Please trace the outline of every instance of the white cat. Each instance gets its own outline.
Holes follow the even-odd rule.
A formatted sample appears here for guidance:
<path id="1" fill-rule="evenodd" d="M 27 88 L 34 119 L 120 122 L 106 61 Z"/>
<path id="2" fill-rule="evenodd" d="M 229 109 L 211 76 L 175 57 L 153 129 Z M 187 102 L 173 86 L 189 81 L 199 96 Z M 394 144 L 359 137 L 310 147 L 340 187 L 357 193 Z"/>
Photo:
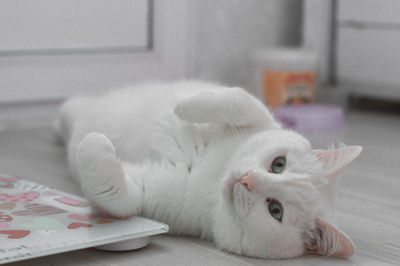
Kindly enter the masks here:
<path id="1" fill-rule="evenodd" d="M 309 252 L 324 255 L 347 257 L 353 255 L 354 247 L 349 237 L 333 225 L 334 185 L 342 169 L 360 154 L 362 147 L 355 146 L 326 150 L 312 150 L 309 141 L 293 131 L 283 129 L 274 119 L 266 107 L 258 100 L 240 88 L 229 88 L 213 84 L 197 82 L 178 82 L 178 83 L 145 85 L 113 91 L 100 97 L 80 97 L 69 100 L 63 105 L 57 127 L 68 147 L 69 164 L 79 178 L 86 197 L 101 210 L 116 216 L 141 215 L 165 222 L 170 226 L 170 233 L 213 239 L 218 247 L 233 253 L 263 258 L 290 258 Z"/>

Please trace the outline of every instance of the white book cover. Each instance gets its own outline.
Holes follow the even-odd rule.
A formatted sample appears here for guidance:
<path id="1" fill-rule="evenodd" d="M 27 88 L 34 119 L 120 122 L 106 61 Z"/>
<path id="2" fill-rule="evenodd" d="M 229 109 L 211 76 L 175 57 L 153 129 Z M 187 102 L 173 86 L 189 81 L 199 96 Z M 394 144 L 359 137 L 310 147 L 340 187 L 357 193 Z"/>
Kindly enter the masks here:
<path id="1" fill-rule="evenodd" d="M 133 239 L 139 240 L 152 235 L 168 232 L 168 226 L 164 224 L 146 218 L 136 217 L 117 218 L 103 214 L 91 207 L 85 199 L 26 180 L 0 173 L 0 264 L 23 260 L 31 258 L 97 246 L 102 246 L 106 249 L 118 249 L 122 247 L 117 243 L 126 243 Z M 114 246 L 107 245 L 115 242 Z"/>

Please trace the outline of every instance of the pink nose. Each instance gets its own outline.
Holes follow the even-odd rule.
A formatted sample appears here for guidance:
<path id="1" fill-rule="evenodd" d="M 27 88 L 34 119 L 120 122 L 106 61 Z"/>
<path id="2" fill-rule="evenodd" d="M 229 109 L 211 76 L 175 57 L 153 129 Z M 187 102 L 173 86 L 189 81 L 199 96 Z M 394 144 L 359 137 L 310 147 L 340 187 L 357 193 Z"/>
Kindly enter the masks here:
<path id="1" fill-rule="evenodd" d="M 254 178 L 253 173 L 248 173 L 248 174 L 244 176 L 239 179 L 239 182 L 243 185 L 250 191 L 254 190 L 255 186 L 254 185 Z"/>

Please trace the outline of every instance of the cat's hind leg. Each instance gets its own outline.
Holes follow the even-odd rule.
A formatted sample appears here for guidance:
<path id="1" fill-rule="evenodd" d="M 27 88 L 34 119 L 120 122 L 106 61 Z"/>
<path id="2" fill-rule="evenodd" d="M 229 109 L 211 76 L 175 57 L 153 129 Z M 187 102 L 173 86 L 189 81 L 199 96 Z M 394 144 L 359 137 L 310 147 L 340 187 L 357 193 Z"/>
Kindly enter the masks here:
<path id="1" fill-rule="evenodd" d="M 135 177 L 131 176 L 124 170 L 123 163 L 117 158 L 115 149 L 113 145 L 105 135 L 97 133 L 89 133 L 83 139 L 78 146 L 76 156 L 76 165 L 81 182 L 82 190 L 89 201 L 97 207 L 105 212 L 115 216 L 128 216 L 141 213 L 143 205 L 143 183 L 140 177 Z"/>

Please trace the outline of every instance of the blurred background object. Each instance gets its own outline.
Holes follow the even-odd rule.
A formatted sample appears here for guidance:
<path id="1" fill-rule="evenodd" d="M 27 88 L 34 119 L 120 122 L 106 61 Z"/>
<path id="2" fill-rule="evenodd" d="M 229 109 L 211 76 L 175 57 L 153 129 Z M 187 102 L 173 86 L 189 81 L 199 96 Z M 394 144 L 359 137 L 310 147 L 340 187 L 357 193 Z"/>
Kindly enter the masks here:
<path id="1" fill-rule="evenodd" d="M 268 48 L 263 50 L 257 51 L 254 55 L 256 74 L 256 82 L 255 87 L 257 87 L 259 92 L 259 97 L 263 99 L 268 105 L 272 109 L 280 105 L 287 104 L 303 104 L 312 102 L 314 98 L 317 79 L 317 57 L 314 51 L 301 48 Z"/>
<path id="2" fill-rule="evenodd" d="M 314 147 L 325 147 L 330 144 L 337 142 L 344 142 L 346 127 L 346 121 L 343 107 L 335 105 L 327 104 L 287 104 L 285 105 L 281 105 L 274 109 L 273 108 L 273 113 L 276 119 L 278 120 L 287 128 L 293 129 L 301 133 L 309 139 Z"/>

